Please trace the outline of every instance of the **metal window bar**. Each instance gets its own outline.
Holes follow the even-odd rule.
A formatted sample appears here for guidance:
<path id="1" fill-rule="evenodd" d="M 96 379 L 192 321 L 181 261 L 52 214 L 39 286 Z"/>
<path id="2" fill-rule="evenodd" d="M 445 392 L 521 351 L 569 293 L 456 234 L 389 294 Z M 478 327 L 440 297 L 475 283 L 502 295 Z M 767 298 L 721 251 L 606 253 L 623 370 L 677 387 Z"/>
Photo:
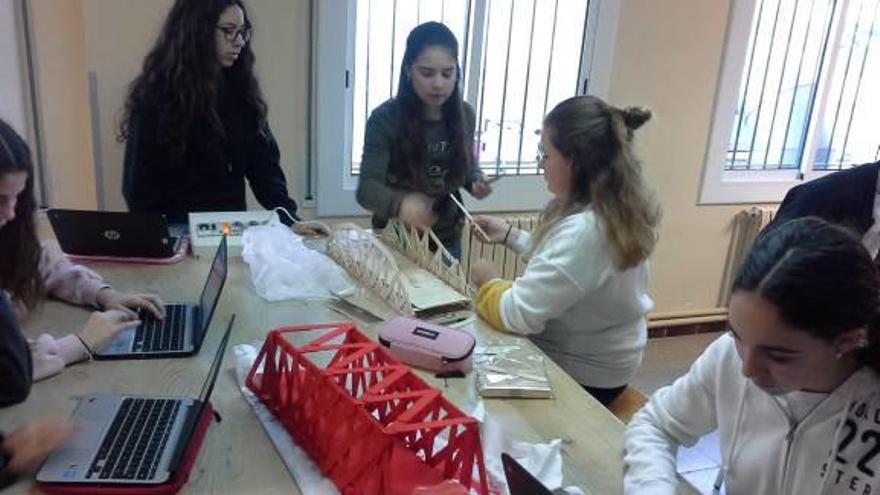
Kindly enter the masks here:
<path id="1" fill-rule="evenodd" d="M 819 65 L 816 71 L 810 91 L 807 108 L 805 112 L 806 116 L 806 120 L 803 124 L 803 130 L 800 137 L 796 158 L 799 170 L 801 163 L 807 139 L 807 134 L 806 130 L 809 129 L 810 123 L 814 118 L 814 108 L 818 87 L 818 83 L 820 76 L 824 74 L 825 67 L 827 62 L 826 55 L 828 51 L 831 32 L 831 25 L 836 13 L 838 2 L 834 0 L 825 17 L 823 20 L 825 28 L 823 37 L 821 41 L 822 48 L 819 57 Z M 803 173 L 801 172 L 798 177 L 803 179 Z"/>
<path id="2" fill-rule="evenodd" d="M 390 98 L 394 93 L 394 61 L 398 59 L 395 55 L 394 50 L 397 46 L 397 0 L 394 0 L 394 9 L 391 13 L 391 58 L 390 69 L 388 79 L 388 97 Z"/>
<path id="3" fill-rule="evenodd" d="M 760 118 L 763 106 L 767 81 L 770 71 L 770 63 L 774 48 L 773 43 L 775 41 L 776 33 L 778 27 L 779 15 L 782 7 L 780 3 L 777 3 L 777 7 L 775 12 L 772 31 L 768 46 L 767 54 L 758 102 L 758 107 L 755 118 L 755 124 L 750 143 L 747 162 L 751 168 L 754 149 L 758 131 L 761 122 Z"/>
<path id="4" fill-rule="evenodd" d="M 472 0 L 468 0 L 465 15 L 464 42 L 460 49 L 461 65 L 460 63 L 462 89 L 461 87 L 463 98 L 465 89 L 464 87 L 466 79 L 465 74 L 468 69 L 468 56 L 470 47 L 469 43 L 470 39 L 470 33 L 472 28 L 471 24 L 472 4 Z M 445 23 L 445 0 L 443 0 L 444 25 Z"/>
<path id="5" fill-rule="evenodd" d="M 479 109 L 476 121 L 479 128 L 479 141 L 482 148 L 480 151 L 484 151 L 485 145 L 482 138 L 483 130 L 483 121 L 485 98 L 486 68 L 484 63 L 480 63 L 480 86 L 479 93 L 480 97 L 479 102 Z M 483 50 L 483 60 L 487 59 L 489 55 L 488 38 L 488 30 L 484 25 L 483 30 L 483 38 L 482 42 Z M 486 6 L 486 14 L 485 19 L 487 20 L 486 25 L 491 17 L 492 7 L 491 0 Z M 494 171 L 496 176 L 498 174 L 497 165 Z M 482 168 L 482 162 L 479 166 Z"/>
<path id="6" fill-rule="evenodd" d="M 773 141 L 773 132 L 775 127 L 773 124 L 776 120 L 785 73 L 785 69 L 787 65 L 788 57 L 797 17 L 798 7 L 800 0 L 795 0 L 792 19 L 789 29 L 787 40 L 783 57 L 783 69 L 780 75 L 778 84 L 776 90 L 777 97 L 774 103 L 773 112 L 770 121 L 771 122 L 770 131 L 767 141 L 767 145 L 764 156 L 763 162 L 766 168 Z M 782 159 L 780 158 L 779 169 L 782 165 Z M 784 142 L 782 147 L 784 150 Z"/>
<path id="7" fill-rule="evenodd" d="M 534 32 L 535 24 L 537 0 L 532 0 L 532 13 L 529 40 L 529 47 L 526 67 L 525 88 L 522 105 L 522 112 L 520 124 L 520 135 L 517 158 L 518 173 L 522 159 L 523 137 L 525 126 L 526 114 L 529 89 L 529 82 L 530 78 Z"/>
<path id="8" fill-rule="evenodd" d="M 803 42 L 800 52 L 800 58 L 797 71 L 795 78 L 795 89 L 799 86 L 801 75 L 803 71 L 806 51 L 810 37 L 811 29 L 814 19 L 813 13 L 815 8 L 816 0 L 812 0 L 808 14 L 808 19 Z M 778 161 L 781 167 L 784 162 L 784 157 L 786 146 L 789 140 L 789 136 L 792 126 L 792 117 L 797 99 L 797 88 L 792 95 L 791 101 L 788 112 L 789 119 L 787 119 L 785 131 Z M 799 148 L 794 156 L 800 156 L 803 151 Z"/>
<path id="9" fill-rule="evenodd" d="M 369 98 L 370 92 L 370 54 L 371 36 L 367 35 L 366 38 L 366 49 L 365 72 L 365 79 L 366 83 L 364 89 L 365 93 L 364 104 L 364 121 L 366 121 L 369 116 L 370 110 Z M 369 27 L 371 19 L 373 0 L 368 0 L 367 13 L 367 24 Z"/>
<path id="10" fill-rule="evenodd" d="M 865 33 L 868 22 L 863 17 L 866 2 L 871 0 L 866 0 L 861 3 L 849 42 L 849 48 L 842 42 L 841 47 L 847 50 L 847 61 L 840 83 L 840 90 L 834 99 L 835 113 L 831 132 L 826 142 L 822 142 L 813 165 L 813 170 L 838 170 L 863 161 L 870 161 L 877 138 L 872 134 L 865 135 L 865 123 L 859 121 L 867 115 L 874 115 L 880 107 L 880 99 L 875 98 L 873 92 L 862 93 L 866 77 L 870 79 L 869 87 L 877 86 L 876 72 L 865 74 L 866 67 L 870 66 L 869 59 L 876 45 L 878 2 L 874 0 L 870 18 L 870 27 Z M 849 150 L 854 139 L 856 143 L 856 149 L 851 152 Z M 853 121 L 860 122 L 856 125 L 857 130 L 853 136 Z M 856 50 L 857 43 L 863 51 L 860 56 Z M 848 20 L 844 33 L 846 37 L 849 27 Z M 836 81 L 840 74 L 836 72 L 832 77 Z M 857 61 L 858 69 L 853 68 L 853 60 Z M 842 134 L 838 132 L 841 126 L 846 126 Z M 844 116 L 848 108 L 849 116 Z M 873 128 L 873 118 L 869 124 Z M 864 37 L 864 43 L 859 42 Z"/>
<path id="11" fill-rule="evenodd" d="M 856 84 L 855 92 L 850 110 L 850 117 L 847 123 L 846 131 L 844 135 L 843 142 L 837 169 L 843 168 L 849 141 L 852 124 L 856 111 L 856 105 L 859 100 L 860 92 L 869 53 L 874 45 L 872 42 L 874 38 L 877 16 L 878 6 L 880 2 L 875 1 L 873 10 L 871 26 L 865 46 L 865 50 L 862 59 L 861 66 Z M 853 43 L 855 43 L 855 39 L 858 33 L 857 29 L 853 37 Z"/>
<path id="12" fill-rule="evenodd" d="M 745 107 L 751 81 L 751 73 L 754 62 L 757 41 L 759 30 L 763 16 L 765 2 L 762 0 L 758 8 L 758 16 L 753 29 L 754 32 L 750 40 L 748 62 L 744 75 L 745 79 L 740 98 L 741 99 L 737 114 L 737 120 L 736 129 L 732 143 L 732 151 L 733 155 L 728 159 L 728 163 L 725 168 L 729 170 L 736 168 L 736 162 L 739 145 L 739 138 L 745 118 Z"/>
<path id="13" fill-rule="evenodd" d="M 580 88 L 577 94 L 586 94 L 587 90 L 586 79 L 581 89 L 581 76 L 583 68 L 584 57 L 582 56 L 578 58 L 578 69 L 575 84 L 575 88 Z M 586 25 L 587 27 L 587 22 L 586 18 L 589 12 L 590 6 L 590 0 L 586 1 L 584 21 L 585 27 L 583 31 L 580 46 L 585 47 L 586 46 L 587 32 Z"/>
<path id="14" fill-rule="evenodd" d="M 501 106 L 501 112 L 499 124 L 498 151 L 496 158 L 496 175 L 500 169 L 501 155 L 501 146 L 503 142 L 504 126 L 504 122 L 508 85 L 508 81 L 510 61 L 510 50 L 512 37 L 514 13 L 515 7 L 511 2 L 508 27 L 507 46 L 503 84 Z M 520 164 L 516 163 L 516 175 L 519 175 L 520 169 Z"/>
<path id="15" fill-rule="evenodd" d="M 547 111 L 549 95 L 550 85 L 549 83 L 552 71 L 554 58 L 553 56 L 555 51 L 554 47 L 556 39 L 556 33 L 559 4 L 559 0 L 555 0 L 554 6 L 553 23 L 550 45 L 550 51 L 548 63 L 547 78 L 548 82 L 545 87 L 545 92 L 543 106 L 543 114 L 546 115 Z"/>
<path id="16" fill-rule="evenodd" d="M 724 166 L 724 170 L 779 170 L 799 168 L 806 134 L 815 102 L 817 84 L 822 71 L 834 9 L 835 0 L 828 1 L 824 13 L 816 13 L 816 0 L 812 0 L 806 17 L 802 16 L 801 0 L 776 2 L 776 11 L 771 14 L 763 0 L 757 7 L 757 16 L 752 28 L 747 55 L 747 66 L 743 77 L 730 144 Z M 809 46 L 822 53 L 811 79 L 805 83 L 800 80 L 807 67 Z M 789 158 L 785 157 L 793 136 L 799 140 L 797 152 Z M 813 36 L 813 24 L 822 16 L 821 38 Z M 780 142 L 775 138 L 777 126 L 785 121 L 785 131 Z M 790 55 L 798 44 L 802 45 L 796 65 Z M 776 146 L 779 146 L 778 160 L 771 162 Z M 801 90 L 809 90 L 809 98 L 801 98 Z M 786 105 L 784 97 L 787 92 L 791 93 L 790 102 Z M 803 43 L 794 42 L 802 32 Z M 793 67 L 797 67 L 794 79 L 790 81 Z M 747 143 L 741 142 L 748 134 Z M 765 111 L 772 106 L 772 112 Z"/>
<path id="17" fill-rule="evenodd" d="M 830 154 L 833 149 L 833 145 L 835 140 L 840 113 L 843 106 L 841 103 L 847 86 L 848 77 L 856 44 L 855 39 L 858 34 L 859 28 L 861 24 L 862 10 L 866 1 L 863 0 L 859 6 L 859 11 L 857 18 L 856 26 L 853 33 L 853 38 L 850 44 L 839 95 L 837 99 L 837 105 L 835 111 L 835 115 L 831 131 L 828 148 L 825 160 L 817 160 L 817 166 L 822 162 L 828 163 L 831 162 L 830 158 Z"/>

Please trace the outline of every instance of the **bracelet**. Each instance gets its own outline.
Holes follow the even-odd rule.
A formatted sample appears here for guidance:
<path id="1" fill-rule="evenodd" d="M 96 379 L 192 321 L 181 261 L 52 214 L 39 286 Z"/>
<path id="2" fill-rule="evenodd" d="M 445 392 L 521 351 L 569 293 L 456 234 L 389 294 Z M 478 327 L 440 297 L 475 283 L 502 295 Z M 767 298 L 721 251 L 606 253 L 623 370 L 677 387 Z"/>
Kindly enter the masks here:
<path id="1" fill-rule="evenodd" d="M 81 343 L 86 351 L 88 358 L 89 362 L 93 360 L 93 352 L 89 346 L 82 337 L 78 334 L 74 334 Z"/>
<path id="2" fill-rule="evenodd" d="M 508 228 L 506 233 L 502 242 L 502 244 L 506 245 L 510 234 L 512 230 L 512 224 L 508 224 Z"/>

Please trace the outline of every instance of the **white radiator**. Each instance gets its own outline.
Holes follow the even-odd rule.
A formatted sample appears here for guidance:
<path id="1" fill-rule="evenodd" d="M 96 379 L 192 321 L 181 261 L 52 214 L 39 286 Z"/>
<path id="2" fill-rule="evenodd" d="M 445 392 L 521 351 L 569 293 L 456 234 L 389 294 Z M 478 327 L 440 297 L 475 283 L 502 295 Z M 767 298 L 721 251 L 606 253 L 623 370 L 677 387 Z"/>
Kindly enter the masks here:
<path id="1" fill-rule="evenodd" d="M 502 278 L 512 280 L 524 272 L 526 263 L 519 255 L 502 245 L 495 245 L 482 242 L 480 236 L 472 231 L 470 222 L 466 222 L 462 238 L 462 263 L 466 276 L 469 277 L 471 263 L 481 258 L 493 261 L 498 268 Z M 532 231 L 537 224 L 538 216 L 537 214 L 524 214 L 502 217 L 514 227 L 527 231 Z"/>
<path id="2" fill-rule="evenodd" d="M 720 289 L 718 305 L 724 307 L 728 306 L 732 284 L 744 260 L 762 229 L 771 222 L 776 212 L 776 208 L 754 206 L 741 211 L 734 216 L 731 226 L 731 238 L 724 270 L 722 282 Z"/>

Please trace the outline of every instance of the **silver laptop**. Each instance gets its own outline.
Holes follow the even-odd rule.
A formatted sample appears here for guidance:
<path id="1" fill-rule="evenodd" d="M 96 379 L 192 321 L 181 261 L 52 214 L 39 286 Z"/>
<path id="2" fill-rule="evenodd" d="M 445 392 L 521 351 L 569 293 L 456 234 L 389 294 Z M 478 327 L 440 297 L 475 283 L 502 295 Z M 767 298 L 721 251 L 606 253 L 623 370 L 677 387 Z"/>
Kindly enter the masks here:
<path id="1" fill-rule="evenodd" d="M 72 418 L 80 427 L 69 441 L 47 458 L 35 477 L 41 483 L 96 484 L 160 484 L 169 481 L 179 467 L 206 404 L 209 400 L 217 378 L 235 318 L 233 314 L 218 347 L 209 372 L 198 399 L 189 397 L 161 397 L 106 395 L 89 395 L 82 398 L 73 413 Z"/>
<path id="2" fill-rule="evenodd" d="M 217 250 L 200 297 L 198 303 L 178 303 L 165 305 L 166 317 L 160 321 L 148 311 L 141 308 L 138 312 L 141 324 L 137 326 L 121 331 L 105 350 L 95 353 L 95 359 L 134 359 L 184 357 L 196 354 L 200 349 L 224 285 L 227 273 L 227 241 L 224 235 Z"/>

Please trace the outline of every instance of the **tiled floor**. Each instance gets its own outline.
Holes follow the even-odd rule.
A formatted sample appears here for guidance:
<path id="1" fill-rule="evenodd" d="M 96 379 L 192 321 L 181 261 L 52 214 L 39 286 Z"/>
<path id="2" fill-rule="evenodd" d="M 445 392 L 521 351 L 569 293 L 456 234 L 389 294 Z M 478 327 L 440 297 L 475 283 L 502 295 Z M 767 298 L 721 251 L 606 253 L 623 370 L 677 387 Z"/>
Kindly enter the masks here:
<path id="1" fill-rule="evenodd" d="M 712 341 L 718 337 L 721 333 L 704 333 L 702 334 L 673 337 L 653 338 L 648 340 L 646 351 L 641 367 L 632 381 L 631 385 L 649 397 L 657 389 L 673 382 L 676 378 L 686 373 L 694 361 Z"/>

